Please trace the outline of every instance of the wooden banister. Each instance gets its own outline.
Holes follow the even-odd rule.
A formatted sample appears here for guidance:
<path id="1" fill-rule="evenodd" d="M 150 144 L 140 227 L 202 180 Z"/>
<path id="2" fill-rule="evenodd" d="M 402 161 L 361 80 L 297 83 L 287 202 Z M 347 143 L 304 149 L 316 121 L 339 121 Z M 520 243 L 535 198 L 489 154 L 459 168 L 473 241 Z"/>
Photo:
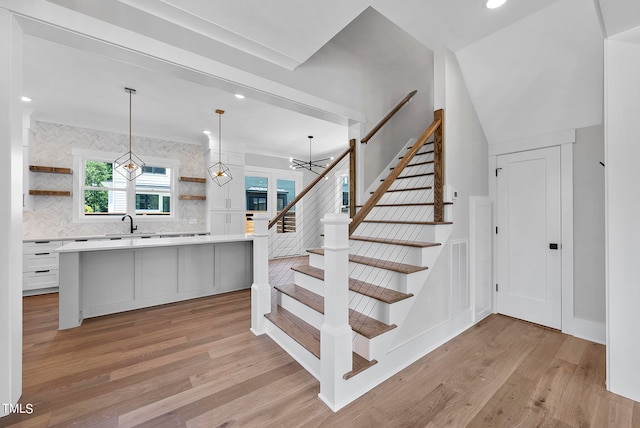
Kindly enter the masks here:
<path id="1" fill-rule="evenodd" d="M 285 216 L 288 211 L 293 207 L 320 181 L 341 161 L 348 155 L 351 154 L 352 159 L 355 158 L 355 140 L 350 140 L 350 147 L 344 152 L 330 165 L 320 174 L 316 177 L 317 178 L 304 189 L 275 217 L 269 222 L 268 228 L 270 229 L 281 219 Z M 355 180 L 355 172 L 353 172 L 354 178 Z M 355 199 L 353 205 L 355 208 Z"/>
<path id="2" fill-rule="evenodd" d="M 404 105 L 410 101 L 413 96 L 417 93 L 416 89 L 405 96 L 385 117 L 361 140 L 361 143 L 365 144 L 386 124 Z"/>
<path id="3" fill-rule="evenodd" d="M 440 145 L 439 154 L 442 155 L 442 140 L 443 134 L 441 129 L 443 124 L 443 110 L 437 110 L 434 115 L 434 121 L 425 131 L 409 151 L 394 168 L 387 177 L 353 218 L 349 228 L 349 235 L 351 236 L 357 228 L 394 182 L 400 175 L 404 169 L 432 135 L 440 141 Z M 436 160 L 437 151 L 434 147 L 434 205 L 434 213 L 439 210 L 443 212 L 442 184 L 443 178 L 443 169 L 442 165 L 436 166 L 437 163 L 442 164 L 442 160 Z M 435 179 L 439 176 L 440 190 L 436 190 L 438 183 Z M 439 206 L 435 195 L 439 192 L 440 197 Z M 442 221 L 442 214 L 439 220 L 434 217 L 434 221 Z M 440 168 L 440 173 L 436 172 Z"/>

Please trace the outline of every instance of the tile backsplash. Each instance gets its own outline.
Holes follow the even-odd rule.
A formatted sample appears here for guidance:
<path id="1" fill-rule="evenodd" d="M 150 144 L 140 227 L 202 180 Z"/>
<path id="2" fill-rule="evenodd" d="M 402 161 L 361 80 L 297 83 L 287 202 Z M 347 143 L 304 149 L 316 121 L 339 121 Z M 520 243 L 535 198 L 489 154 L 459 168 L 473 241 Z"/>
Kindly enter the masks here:
<path id="1" fill-rule="evenodd" d="M 76 148 L 88 150 L 123 153 L 128 150 L 128 135 L 45 122 L 36 122 L 35 137 L 30 150 L 30 164 L 49 166 L 73 168 L 72 149 Z M 41 196 L 33 196 L 33 210 L 23 212 L 23 238 L 28 239 L 44 237 L 58 237 L 126 233 L 129 225 L 119 222 L 111 222 L 81 223 L 73 222 L 73 197 Z M 147 156 L 178 159 L 180 163 L 179 172 L 180 176 L 205 177 L 205 169 L 204 146 L 144 137 L 134 137 L 134 151 L 142 157 Z M 204 231 L 206 227 L 206 201 L 177 200 L 179 219 L 169 221 L 137 222 L 139 232 L 177 232 Z M 60 190 L 72 190 L 73 184 L 72 175 L 38 173 L 30 172 L 30 188 L 35 189 Z M 179 194 L 205 194 L 205 185 L 196 183 L 179 182 Z"/>

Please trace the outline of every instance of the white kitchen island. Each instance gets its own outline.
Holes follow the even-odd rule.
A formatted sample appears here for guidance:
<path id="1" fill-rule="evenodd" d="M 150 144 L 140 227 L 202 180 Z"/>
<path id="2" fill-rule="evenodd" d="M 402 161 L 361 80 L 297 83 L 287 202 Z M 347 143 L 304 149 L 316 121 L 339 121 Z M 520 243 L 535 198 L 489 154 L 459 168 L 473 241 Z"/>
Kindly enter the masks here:
<path id="1" fill-rule="evenodd" d="M 202 236 L 153 239 L 126 239 L 114 241 L 94 241 L 69 243 L 57 249 L 59 256 L 59 330 L 79 327 L 84 318 L 93 317 L 206 296 L 251 287 L 253 275 L 252 248 L 252 235 L 227 235 L 223 236 Z"/>

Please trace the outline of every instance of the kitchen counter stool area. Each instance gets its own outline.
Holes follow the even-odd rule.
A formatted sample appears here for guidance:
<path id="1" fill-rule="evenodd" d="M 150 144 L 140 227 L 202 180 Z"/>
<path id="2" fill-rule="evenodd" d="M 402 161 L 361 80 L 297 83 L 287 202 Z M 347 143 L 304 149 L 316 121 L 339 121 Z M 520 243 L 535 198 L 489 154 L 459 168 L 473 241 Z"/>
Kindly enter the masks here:
<path id="1" fill-rule="evenodd" d="M 153 240 L 132 240 L 71 243 L 58 248 L 60 268 L 59 303 L 59 330 L 81 326 L 83 319 L 227 292 L 251 287 L 253 279 L 253 254 L 252 235 L 229 235 L 225 236 L 207 236 L 172 238 Z"/>

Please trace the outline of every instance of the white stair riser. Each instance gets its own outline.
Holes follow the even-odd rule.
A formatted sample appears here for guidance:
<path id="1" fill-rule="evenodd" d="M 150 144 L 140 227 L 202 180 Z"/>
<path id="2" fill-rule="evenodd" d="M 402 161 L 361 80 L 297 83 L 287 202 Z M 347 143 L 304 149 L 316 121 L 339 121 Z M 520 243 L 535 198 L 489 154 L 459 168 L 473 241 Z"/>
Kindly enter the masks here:
<path id="1" fill-rule="evenodd" d="M 391 244 L 377 243 L 362 241 L 351 241 L 351 253 L 363 256 L 382 259 L 392 261 L 419 266 L 432 266 L 439 252 L 439 246 L 421 248 L 395 245 Z"/>
<path id="2" fill-rule="evenodd" d="M 433 185 L 433 175 L 424 176 L 407 178 L 397 180 L 391 185 L 390 190 L 411 188 L 431 186 Z M 406 172 L 402 175 L 414 175 L 412 174 L 407 174 Z"/>
<path id="3" fill-rule="evenodd" d="M 408 310 L 412 304 L 413 298 L 405 299 L 401 301 L 389 304 L 367 296 L 350 291 L 350 300 L 349 307 L 372 318 L 388 324 L 394 324 L 398 325 L 405 319 Z"/>
<path id="4" fill-rule="evenodd" d="M 367 217 L 367 220 L 386 220 L 409 219 L 413 221 L 433 221 L 434 217 L 433 206 L 398 206 L 400 207 L 392 206 L 393 207 L 376 206 L 371 211 Z M 405 239 L 404 237 L 387 236 L 381 236 L 382 238 Z"/>
<path id="5" fill-rule="evenodd" d="M 429 270 L 425 270 L 410 274 L 406 274 L 355 263 L 350 263 L 350 278 L 352 278 L 376 285 L 405 293 L 413 293 L 423 282 Z"/>
<path id="6" fill-rule="evenodd" d="M 299 344 L 283 331 L 267 319 L 267 334 L 310 373 L 317 379 L 320 380 L 320 360 Z"/>
<path id="7" fill-rule="evenodd" d="M 310 266 L 318 268 L 324 270 L 324 256 L 319 254 L 309 253 L 309 264 Z"/>
<path id="8" fill-rule="evenodd" d="M 395 335 L 397 328 L 371 339 L 366 338 L 363 336 L 354 332 L 353 339 L 353 351 L 364 357 L 368 360 L 383 358 L 389 348 L 393 338 Z"/>
<path id="9" fill-rule="evenodd" d="M 324 296 L 324 282 L 321 280 L 303 273 L 295 271 L 294 274 L 294 283 L 312 292 L 321 296 Z"/>
<path id="10" fill-rule="evenodd" d="M 427 190 L 417 190 L 397 192 L 388 192 L 384 194 L 381 198 L 378 203 L 381 204 L 414 203 L 427 202 L 433 202 L 433 192 L 432 188 Z"/>
<path id="11" fill-rule="evenodd" d="M 404 224 L 368 223 L 362 223 L 356 230 L 355 235 L 360 236 L 403 236 L 405 240 L 423 241 L 430 242 L 445 243 L 451 232 L 451 225 L 426 225 Z"/>
<path id="12" fill-rule="evenodd" d="M 304 321 L 318 329 L 320 329 L 324 321 L 324 316 L 310 307 L 291 297 L 279 291 L 278 296 L 278 301 L 279 305 Z"/>

